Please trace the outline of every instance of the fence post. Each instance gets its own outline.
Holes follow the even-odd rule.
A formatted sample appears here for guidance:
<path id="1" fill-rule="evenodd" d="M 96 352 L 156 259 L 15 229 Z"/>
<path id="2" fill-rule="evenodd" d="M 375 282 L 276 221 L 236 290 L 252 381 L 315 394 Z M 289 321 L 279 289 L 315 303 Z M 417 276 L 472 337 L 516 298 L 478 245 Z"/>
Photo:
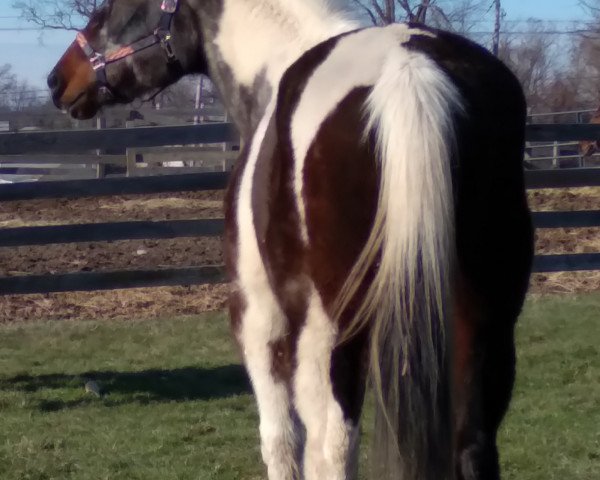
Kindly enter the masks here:
<path id="1" fill-rule="evenodd" d="M 136 162 L 136 152 L 135 148 L 126 148 L 126 177 L 130 177 L 135 176 Z M 128 120 L 124 123 L 126 128 L 135 128 L 136 120 Z"/>
<path id="2" fill-rule="evenodd" d="M 554 141 L 553 146 L 553 152 L 552 167 L 554 168 L 558 168 L 559 166 L 558 155 L 558 142 L 556 141 Z"/>
<path id="3" fill-rule="evenodd" d="M 202 123 L 201 121 L 202 117 L 200 115 L 200 110 L 205 107 L 203 102 L 204 92 L 204 77 L 201 75 L 198 80 L 196 91 L 195 105 L 195 109 L 197 113 L 194 117 L 194 124 Z"/>
<path id="4" fill-rule="evenodd" d="M 131 177 L 135 176 L 135 172 L 137 167 L 136 164 L 136 149 L 132 148 L 126 148 L 126 177 Z"/>
<path id="5" fill-rule="evenodd" d="M 105 166 L 99 158 L 96 168 L 96 178 L 105 178 Z M 106 128 L 106 117 L 98 117 L 96 120 L 96 128 L 99 130 Z M 104 152 L 98 148 L 95 153 L 100 157 Z"/>

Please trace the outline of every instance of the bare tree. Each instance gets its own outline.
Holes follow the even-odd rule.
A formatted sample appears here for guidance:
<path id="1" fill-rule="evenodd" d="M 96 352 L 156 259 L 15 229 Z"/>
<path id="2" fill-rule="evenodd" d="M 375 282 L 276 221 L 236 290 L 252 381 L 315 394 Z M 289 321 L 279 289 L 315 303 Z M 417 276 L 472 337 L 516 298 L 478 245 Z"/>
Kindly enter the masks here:
<path id="1" fill-rule="evenodd" d="M 600 17 L 600 1 L 598 0 L 579 0 L 579 3 L 583 10 L 595 17 Z"/>
<path id="2" fill-rule="evenodd" d="M 439 8 L 436 4 L 436 0 L 352 0 L 353 5 L 367 16 L 374 25 L 384 25 L 393 23 L 397 21 L 409 21 L 422 23 L 426 22 L 428 11 Z"/>
<path id="3" fill-rule="evenodd" d="M 0 65 L 0 95 L 4 96 L 8 94 L 16 82 L 16 77 L 12 71 L 12 68 L 10 64 Z"/>
<path id="4" fill-rule="evenodd" d="M 491 0 L 455 0 L 443 2 L 439 0 L 351 0 L 351 5 L 366 16 L 374 25 L 384 25 L 400 21 L 408 21 L 456 30 L 455 26 L 460 26 L 457 30 L 465 31 L 472 26 L 472 20 L 481 14 L 482 7 Z"/>
<path id="5" fill-rule="evenodd" d="M 556 52 L 556 38 L 542 21 L 530 20 L 525 27 L 520 27 L 527 30 L 527 35 L 505 35 L 499 44 L 499 56 L 515 74 L 521 83 L 530 108 L 536 111 L 547 111 L 546 95 L 548 86 L 557 75 L 559 68 L 555 60 L 560 57 Z"/>
<path id="6" fill-rule="evenodd" d="M 19 111 L 41 103 L 38 93 L 40 93 L 25 81 L 18 79 L 16 75 L 12 72 L 12 68 L 10 64 L 0 65 L 0 108 L 13 111 Z"/>
<path id="7" fill-rule="evenodd" d="M 102 0 L 20 0 L 13 2 L 13 8 L 20 10 L 23 18 L 27 21 L 37 25 L 44 29 L 73 30 L 78 30 L 86 23 L 96 9 L 102 2 Z"/>
<path id="8" fill-rule="evenodd" d="M 578 2 L 589 19 L 583 29 L 578 29 L 571 44 L 570 60 L 565 78 L 570 82 L 575 83 L 577 92 L 576 105 L 585 109 L 597 108 L 600 103 L 600 0 L 582 0 Z"/>
<path id="9" fill-rule="evenodd" d="M 581 35 L 573 43 L 571 55 L 571 61 L 569 65 L 569 76 L 577 80 L 579 96 L 580 101 L 588 106 L 588 108 L 595 108 L 600 102 L 600 37 L 592 35 Z"/>

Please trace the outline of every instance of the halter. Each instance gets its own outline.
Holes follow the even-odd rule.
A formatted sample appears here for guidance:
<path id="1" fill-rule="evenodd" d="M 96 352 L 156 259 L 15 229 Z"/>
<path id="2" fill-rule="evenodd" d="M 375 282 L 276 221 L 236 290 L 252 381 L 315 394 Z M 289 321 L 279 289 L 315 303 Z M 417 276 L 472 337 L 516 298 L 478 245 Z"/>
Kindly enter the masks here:
<path id="1" fill-rule="evenodd" d="M 179 0 L 162 0 L 161 7 L 162 13 L 157 26 L 153 33 L 130 44 L 109 52 L 103 54 L 94 50 L 82 32 L 77 33 L 76 40 L 79 46 L 84 52 L 96 74 L 97 83 L 99 84 L 98 92 L 100 96 L 107 100 L 116 97 L 116 96 L 108 81 L 106 71 L 107 65 L 114 63 L 157 44 L 161 46 L 166 55 L 167 63 L 170 67 L 182 68 L 180 62 L 176 57 L 171 44 L 172 35 L 170 30 L 173 18 L 178 8 Z"/>

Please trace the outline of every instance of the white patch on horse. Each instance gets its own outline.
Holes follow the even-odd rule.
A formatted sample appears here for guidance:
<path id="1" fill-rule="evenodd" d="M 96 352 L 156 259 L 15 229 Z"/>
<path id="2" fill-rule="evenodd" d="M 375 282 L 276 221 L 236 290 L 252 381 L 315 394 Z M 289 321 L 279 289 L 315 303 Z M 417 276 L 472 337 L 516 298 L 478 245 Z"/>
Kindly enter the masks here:
<path id="1" fill-rule="evenodd" d="M 223 10 L 215 43 L 225 63 L 231 68 L 237 84 L 251 88 L 259 75 L 266 71 L 267 81 L 273 86 L 278 84 L 283 72 L 304 52 L 315 45 L 335 35 L 357 28 L 357 24 L 351 22 L 329 10 L 327 6 L 319 2 L 310 2 L 295 0 L 223 0 Z"/>
<path id="2" fill-rule="evenodd" d="M 255 391 L 260 417 L 260 431 L 262 443 L 262 455 L 271 479 L 292 480 L 296 471 L 294 427 L 290 412 L 291 404 L 288 391 L 284 383 L 275 381 L 272 375 L 272 358 L 271 343 L 281 338 L 286 332 L 287 324 L 284 314 L 270 286 L 266 270 L 260 255 L 253 217 L 252 204 L 253 177 L 262 142 L 265 137 L 274 109 L 273 101 L 268 107 L 264 117 L 261 121 L 253 138 L 248 159 L 243 174 L 238 195 L 237 219 L 238 227 L 238 275 L 237 286 L 243 295 L 246 303 L 246 308 L 242 315 L 238 338 L 242 346 L 245 363 Z"/>
<path id="3" fill-rule="evenodd" d="M 297 349 L 297 368 L 294 379 L 295 406 L 306 429 L 306 438 L 304 454 L 304 476 L 306 480 L 343 480 L 353 478 L 353 469 L 356 462 L 352 454 L 356 453 L 356 427 L 346 422 L 341 408 L 334 396 L 330 372 L 332 352 L 337 338 L 336 326 L 325 310 L 316 288 L 312 284 L 307 311 L 306 322 L 300 334 Z"/>
<path id="4" fill-rule="evenodd" d="M 303 193 L 303 172 L 306 155 L 322 124 L 344 98 L 354 89 L 373 85 L 380 76 L 386 56 L 391 49 L 404 49 L 401 45 L 409 41 L 413 34 L 434 35 L 420 29 L 414 29 L 405 24 L 395 24 L 384 28 L 377 27 L 361 30 L 342 38 L 330 53 L 314 71 L 302 94 L 291 123 L 291 135 L 295 161 L 294 186 L 300 221 L 301 236 L 305 244 L 309 242 Z"/>

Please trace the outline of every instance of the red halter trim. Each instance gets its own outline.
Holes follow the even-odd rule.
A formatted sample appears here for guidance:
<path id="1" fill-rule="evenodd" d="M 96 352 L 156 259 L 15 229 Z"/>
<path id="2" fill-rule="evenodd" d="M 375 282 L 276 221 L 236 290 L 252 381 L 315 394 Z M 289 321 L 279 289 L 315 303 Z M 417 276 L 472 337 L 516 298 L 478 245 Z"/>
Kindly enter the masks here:
<path id="1" fill-rule="evenodd" d="M 104 55 L 105 62 L 106 64 L 111 63 L 131 55 L 140 49 L 135 49 L 135 45 L 139 42 L 135 42 L 134 44 L 129 45 L 119 48 Z M 88 50 L 92 52 L 92 56 L 95 55 L 100 55 L 92 49 L 84 35 L 80 32 L 76 35 L 76 40 L 78 44 L 87 55 Z M 158 43 L 155 40 L 152 44 Z"/>

